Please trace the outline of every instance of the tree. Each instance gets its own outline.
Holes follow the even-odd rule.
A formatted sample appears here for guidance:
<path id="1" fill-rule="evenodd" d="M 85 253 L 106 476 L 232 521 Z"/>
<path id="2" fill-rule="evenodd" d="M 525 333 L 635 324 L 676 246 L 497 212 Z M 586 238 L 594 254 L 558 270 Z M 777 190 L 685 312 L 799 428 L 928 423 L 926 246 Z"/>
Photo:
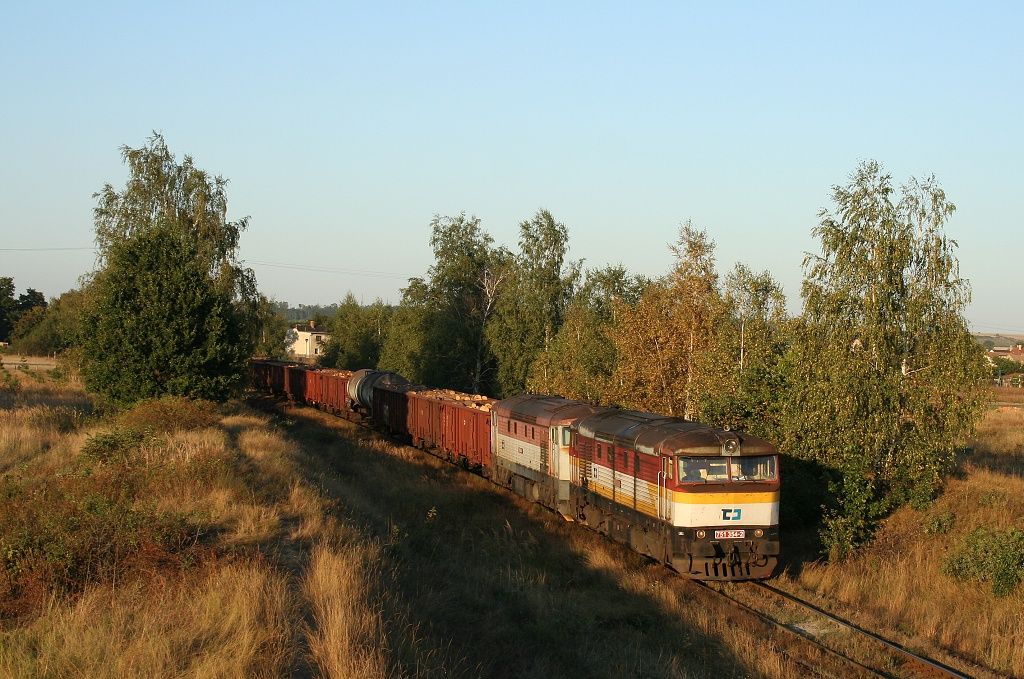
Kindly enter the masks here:
<path id="1" fill-rule="evenodd" d="M 507 396 L 525 390 L 531 367 L 539 354 L 549 346 L 562 324 L 565 312 L 579 277 L 579 263 L 565 263 L 568 246 L 568 232 L 565 226 L 554 219 L 549 211 L 541 209 L 531 219 L 520 224 L 519 252 L 511 266 L 503 294 L 498 298 L 494 315 L 487 327 L 487 341 L 496 358 L 498 369 L 497 380 L 500 393 Z"/>
<path id="2" fill-rule="evenodd" d="M 121 148 L 131 176 L 120 193 L 107 184 L 96 196 L 98 201 L 94 212 L 100 269 L 94 274 L 83 322 L 83 371 L 87 387 L 121 403 L 163 394 L 223 398 L 242 383 L 253 344 L 260 331 L 258 300 L 253 272 L 239 264 L 236 250 L 247 220 L 227 221 L 226 179 L 211 176 L 196 167 L 188 155 L 179 165 L 161 137 L 155 133 L 141 149 Z"/>
<path id="3" fill-rule="evenodd" d="M 715 270 L 714 245 L 705 232 L 697 229 L 687 222 L 680 229 L 678 241 L 670 247 L 676 259 L 672 270 L 665 278 L 648 285 L 636 306 L 620 308 L 618 326 L 614 338 L 619 360 L 612 380 L 615 400 L 623 405 L 694 419 L 700 418 L 708 400 L 727 377 L 729 360 L 719 336 L 725 314 L 725 306 L 718 288 L 718 277 Z"/>
<path id="4" fill-rule="evenodd" d="M 112 243 L 107 250 L 105 268 L 96 275 L 94 295 L 83 322 L 84 379 L 86 387 L 122 405 L 147 398 L 166 394 L 223 400 L 242 384 L 251 350 L 245 317 L 239 313 L 232 297 L 212 280 L 203 262 L 199 240 L 175 224 L 158 223 L 125 239 Z"/>
<path id="5" fill-rule="evenodd" d="M 613 339 L 618 309 L 631 307 L 636 304 L 648 282 L 640 277 L 630 276 L 623 266 L 609 266 L 603 269 L 588 271 L 583 282 L 566 311 L 564 321 L 553 339 L 537 358 L 531 366 L 528 389 L 535 392 L 557 394 L 570 398 L 597 403 L 608 403 L 609 382 L 617 364 L 617 351 Z"/>
<path id="6" fill-rule="evenodd" d="M 17 303 L 14 297 L 15 288 L 13 278 L 9 277 L 0 277 L 0 341 L 8 341 L 12 330 L 17 319 Z"/>
<path id="7" fill-rule="evenodd" d="M 484 332 L 502 286 L 509 257 L 505 250 L 492 248 L 493 238 L 483 230 L 479 219 L 462 213 L 454 217 L 435 216 L 431 223 L 431 245 L 435 259 L 426 279 L 413 278 L 405 289 L 381 353 L 381 367 L 399 372 L 414 381 L 477 392 L 487 385 L 493 362 L 485 343 Z"/>
<path id="8" fill-rule="evenodd" d="M 259 294 L 255 312 L 255 324 L 258 330 L 254 340 L 255 344 L 254 351 L 255 356 L 283 359 L 287 357 L 286 346 L 285 348 L 289 324 L 281 312 L 281 305 Z"/>
<path id="9" fill-rule="evenodd" d="M 720 426 L 743 430 L 773 440 L 778 438 L 780 423 L 780 403 L 785 391 L 785 370 L 783 361 L 788 345 L 789 326 L 785 308 L 786 301 L 782 289 L 767 271 L 756 273 L 738 262 L 726 278 L 724 288 L 725 315 L 721 318 L 723 325 L 718 332 L 722 349 L 728 357 L 730 367 L 721 384 L 709 397 L 705 408 L 704 417 Z"/>
<path id="10" fill-rule="evenodd" d="M 35 306 L 20 317 L 12 334 L 12 343 L 20 351 L 27 354 L 43 355 L 63 352 L 79 344 L 79 330 L 85 294 L 82 290 L 71 290 L 61 295 L 46 306 Z"/>
<path id="11" fill-rule="evenodd" d="M 24 313 L 38 307 L 46 308 L 47 302 L 45 296 L 40 292 L 32 288 L 28 288 L 24 294 L 19 295 L 17 303 L 17 308 L 19 313 Z"/>
<path id="12" fill-rule="evenodd" d="M 796 454 L 835 470 L 835 506 L 829 509 L 823 538 L 834 556 L 842 556 L 869 538 L 878 519 L 904 502 L 925 503 L 933 496 L 952 467 L 957 446 L 974 427 L 983 401 L 975 384 L 983 372 L 982 352 L 969 333 L 962 313 L 969 298 L 968 284 L 960 276 L 953 243 L 942 229 L 955 209 L 933 177 L 922 182 L 912 179 L 897 194 L 889 177 L 875 161 L 860 164 L 847 185 L 833 187 L 834 210 L 821 210 L 814 234 L 821 240 L 821 254 L 807 256 L 803 292 L 804 309 L 787 362 L 791 367 L 785 446 Z"/>
<path id="13" fill-rule="evenodd" d="M 332 333 L 320 362 L 323 366 L 344 369 L 357 369 L 377 366 L 380 356 L 389 309 L 379 299 L 375 304 L 365 307 L 359 304 L 354 295 L 350 291 L 339 306 L 331 325 Z"/>
<path id="14" fill-rule="evenodd" d="M 241 232 L 248 226 L 248 217 L 231 222 L 227 218 L 227 178 L 212 176 L 195 166 L 193 159 L 187 154 L 179 165 L 169 150 L 162 136 L 154 132 L 146 146 L 139 148 L 121 147 L 122 158 L 129 168 L 129 179 L 120 193 L 107 183 L 94 197 L 98 199 L 94 211 L 95 233 L 101 265 L 113 246 L 160 224 L 173 226 L 188 234 L 195 243 L 198 259 L 214 282 L 237 301 L 253 305 L 258 303 L 254 273 L 238 264 L 237 255 Z"/>

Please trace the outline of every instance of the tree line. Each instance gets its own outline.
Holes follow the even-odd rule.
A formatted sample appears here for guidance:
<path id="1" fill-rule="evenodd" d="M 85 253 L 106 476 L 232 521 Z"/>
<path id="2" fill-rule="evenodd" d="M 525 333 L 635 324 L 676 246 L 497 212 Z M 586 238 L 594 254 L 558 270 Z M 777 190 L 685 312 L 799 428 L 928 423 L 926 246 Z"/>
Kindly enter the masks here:
<path id="1" fill-rule="evenodd" d="M 943 231 L 955 208 L 933 177 L 897 187 L 876 161 L 860 164 L 845 185 L 832 187 L 832 207 L 821 211 L 814 232 L 821 250 L 805 256 L 801 314 L 788 316 L 783 291 L 771 275 L 738 263 L 721 278 L 710 233 L 686 221 L 670 246 L 674 264 L 663 276 L 650 279 L 617 266 L 589 269 L 569 259 L 568 229 L 544 209 L 521 223 L 517 250 L 495 245 L 478 218 L 463 214 L 434 218 L 429 227 L 434 261 L 424 277 L 410 279 L 397 306 L 360 306 L 350 294 L 330 324 L 333 334 L 322 363 L 339 368 L 377 367 L 400 372 L 414 382 L 503 396 L 529 391 L 694 419 L 767 437 L 811 473 L 810 484 L 825 489 L 808 509 L 820 516 L 825 547 L 839 557 L 868 539 L 880 519 L 906 502 L 924 506 L 935 496 L 982 411 L 980 381 L 987 373 L 982 351 L 970 334 L 963 313 L 969 298 L 969 284 L 960 277 L 953 243 Z"/>
<path id="2" fill-rule="evenodd" d="M 476 216 L 435 216 L 428 226 L 433 262 L 423 276 L 409 279 L 398 305 L 360 304 L 350 292 L 319 325 L 332 332 L 322 363 L 341 368 L 377 367 L 400 372 L 414 382 L 501 397 L 529 391 L 695 419 L 769 438 L 790 456 L 783 475 L 798 479 L 789 495 L 808 494 L 794 523 L 818 515 L 826 548 L 838 557 L 869 538 L 879 519 L 903 503 L 927 504 L 953 467 L 957 451 L 980 415 L 983 402 L 978 383 L 985 371 L 982 351 L 969 334 L 963 313 L 970 294 L 944 227 L 955 208 L 933 178 L 896 185 L 877 162 L 860 164 L 845 184 L 832 187 L 832 206 L 821 211 L 814 231 L 820 250 L 805 257 L 801 314 L 787 315 L 784 293 L 771 275 L 737 263 L 722 277 L 710 233 L 689 222 L 682 223 L 671 244 L 671 269 L 652 279 L 615 265 L 588 269 L 569 257 L 569 229 L 543 208 L 520 223 L 517 248 L 498 245 Z M 80 287 L 36 314 L 33 326 L 77 361 L 87 387 L 116 406 L 163 394 L 222 399 L 242 388 L 250 355 L 281 355 L 288 322 L 278 305 L 259 294 L 253 272 L 240 264 L 236 251 L 248 220 L 227 220 L 227 181 L 197 168 L 189 156 L 178 162 L 158 134 L 142 147 L 121 149 L 130 177 L 122 190 L 108 185 L 98 191 L 94 219 L 99 261 Z"/>

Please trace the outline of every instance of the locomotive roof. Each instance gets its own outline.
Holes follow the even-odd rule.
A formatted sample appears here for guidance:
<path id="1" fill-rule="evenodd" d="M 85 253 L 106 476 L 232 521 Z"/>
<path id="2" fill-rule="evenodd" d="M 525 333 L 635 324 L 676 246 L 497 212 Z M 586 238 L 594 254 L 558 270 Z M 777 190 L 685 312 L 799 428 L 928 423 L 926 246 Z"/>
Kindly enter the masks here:
<path id="1" fill-rule="evenodd" d="M 769 455 L 778 453 L 777 448 L 766 440 L 692 421 L 644 412 L 613 409 L 605 409 L 581 420 L 577 424 L 578 431 L 583 436 L 634 449 L 649 454 L 717 455 L 734 456 Z"/>
<path id="2" fill-rule="evenodd" d="M 525 394 L 498 401 L 493 407 L 498 415 L 543 426 L 551 426 L 552 422 L 568 420 L 573 420 L 590 415 L 602 409 L 580 401 L 574 401 L 560 397 L 529 394 Z"/>

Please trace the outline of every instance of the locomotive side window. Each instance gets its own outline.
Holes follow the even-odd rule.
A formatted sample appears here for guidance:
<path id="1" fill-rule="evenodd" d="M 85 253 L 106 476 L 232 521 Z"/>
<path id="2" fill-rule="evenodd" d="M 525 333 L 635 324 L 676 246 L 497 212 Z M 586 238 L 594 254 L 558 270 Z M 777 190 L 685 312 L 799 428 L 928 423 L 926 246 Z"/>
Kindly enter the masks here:
<path id="1" fill-rule="evenodd" d="M 567 428 L 562 428 L 562 445 L 566 446 L 570 445 L 570 430 Z"/>

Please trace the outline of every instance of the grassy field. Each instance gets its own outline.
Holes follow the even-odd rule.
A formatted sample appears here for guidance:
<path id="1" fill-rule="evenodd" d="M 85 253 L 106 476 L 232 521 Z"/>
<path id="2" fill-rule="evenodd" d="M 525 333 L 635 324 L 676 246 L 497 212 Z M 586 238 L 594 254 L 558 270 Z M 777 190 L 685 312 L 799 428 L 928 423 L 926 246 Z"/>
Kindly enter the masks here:
<path id="1" fill-rule="evenodd" d="M 0 575 L 0 676 L 39 677 L 192 676 L 455 677 L 788 677 L 797 671 L 783 655 L 748 632 L 723 625 L 717 614 L 691 601 L 692 592 L 664 570 L 625 550 L 420 452 L 385 442 L 351 425 L 309 409 L 265 412 L 240 403 L 221 407 L 163 399 L 117 415 L 92 413 L 78 385 L 16 373 L 5 383 L 0 422 L 0 540 L 5 567 Z"/>

